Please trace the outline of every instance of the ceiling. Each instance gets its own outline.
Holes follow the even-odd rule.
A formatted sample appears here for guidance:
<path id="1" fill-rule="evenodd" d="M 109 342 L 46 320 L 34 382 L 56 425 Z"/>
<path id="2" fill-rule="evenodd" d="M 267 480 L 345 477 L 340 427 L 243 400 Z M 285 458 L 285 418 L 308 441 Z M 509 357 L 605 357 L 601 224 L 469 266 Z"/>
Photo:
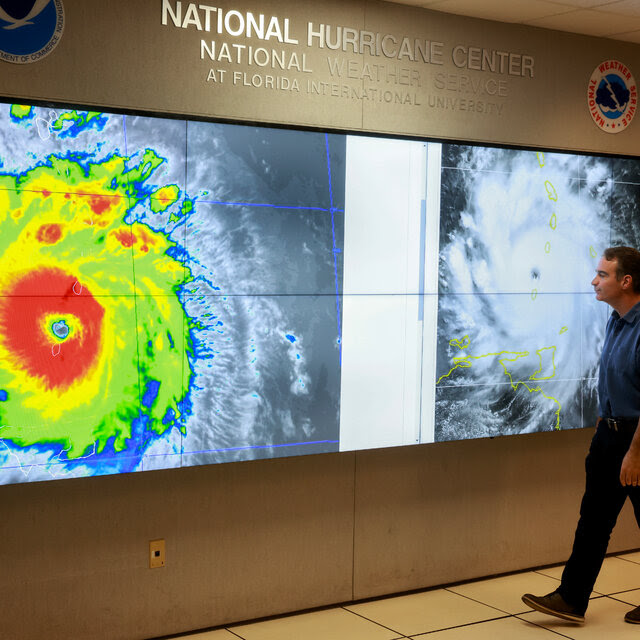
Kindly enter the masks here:
<path id="1" fill-rule="evenodd" d="M 629 42 L 640 43 L 640 0 L 430 0 L 392 0 L 396 3 L 410 5 L 448 13 L 512 23 L 516 23 L 568 32 L 609 38 Z"/>

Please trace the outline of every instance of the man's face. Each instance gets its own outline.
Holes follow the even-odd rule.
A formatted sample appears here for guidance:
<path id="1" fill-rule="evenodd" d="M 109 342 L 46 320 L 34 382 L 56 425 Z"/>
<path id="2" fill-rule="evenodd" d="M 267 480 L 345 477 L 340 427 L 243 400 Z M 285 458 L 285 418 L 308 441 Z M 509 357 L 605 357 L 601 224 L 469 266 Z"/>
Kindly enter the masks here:
<path id="1" fill-rule="evenodd" d="M 616 277 L 616 270 L 619 262 L 616 259 L 609 261 L 602 257 L 599 262 L 596 269 L 596 275 L 591 283 L 596 294 L 596 299 L 602 301 L 612 304 L 619 300 L 622 295 L 625 288 L 625 280 L 626 276 L 619 281 Z"/>

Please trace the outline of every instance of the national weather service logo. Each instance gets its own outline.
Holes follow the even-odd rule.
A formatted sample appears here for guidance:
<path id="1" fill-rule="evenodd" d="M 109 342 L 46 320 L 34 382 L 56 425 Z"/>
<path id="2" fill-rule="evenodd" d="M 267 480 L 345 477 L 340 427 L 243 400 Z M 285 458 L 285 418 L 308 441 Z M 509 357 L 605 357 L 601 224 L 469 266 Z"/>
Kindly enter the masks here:
<path id="1" fill-rule="evenodd" d="M 62 0 L 0 0 L 0 59 L 9 62 L 21 64 L 35 62 L 48 55 L 57 45 L 61 38 L 64 26 L 64 12 Z"/>
<path id="2" fill-rule="evenodd" d="M 627 128 L 634 117 L 637 107 L 637 90 L 635 80 L 629 69 L 622 63 L 616 60 L 608 60 L 601 63 L 594 71 L 590 79 L 588 87 L 588 106 L 592 117 L 595 123 L 599 128 L 608 133 L 617 133 Z"/>

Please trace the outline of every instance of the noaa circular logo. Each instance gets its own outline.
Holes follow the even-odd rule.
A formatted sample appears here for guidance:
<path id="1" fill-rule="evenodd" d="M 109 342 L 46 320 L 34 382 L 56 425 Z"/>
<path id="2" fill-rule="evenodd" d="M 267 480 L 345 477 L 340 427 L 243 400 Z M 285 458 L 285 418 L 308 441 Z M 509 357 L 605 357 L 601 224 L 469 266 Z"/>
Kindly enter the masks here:
<path id="1" fill-rule="evenodd" d="M 622 62 L 615 60 L 606 60 L 595 69 L 590 79 L 588 87 L 588 106 L 594 123 L 602 130 L 608 133 L 617 133 L 627 128 L 634 117 L 637 107 L 637 90 L 635 80 L 630 70 Z"/>
<path id="2" fill-rule="evenodd" d="M 36 62 L 49 54 L 59 43 L 64 27 L 64 12 L 62 0 L 0 0 L 0 59 L 9 62 L 21 64 Z"/>

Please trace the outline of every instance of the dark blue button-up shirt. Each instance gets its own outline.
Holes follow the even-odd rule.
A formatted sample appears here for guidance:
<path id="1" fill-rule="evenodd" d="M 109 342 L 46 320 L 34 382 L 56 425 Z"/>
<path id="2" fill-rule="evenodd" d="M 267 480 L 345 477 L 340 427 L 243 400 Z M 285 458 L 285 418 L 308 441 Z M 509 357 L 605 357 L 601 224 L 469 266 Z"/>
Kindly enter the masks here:
<path id="1" fill-rule="evenodd" d="M 600 361 L 598 389 L 600 416 L 604 418 L 611 417 L 640 417 L 640 303 L 636 303 L 622 318 L 617 312 L 613 311 L 607 324 L 604 343 Z"/>

